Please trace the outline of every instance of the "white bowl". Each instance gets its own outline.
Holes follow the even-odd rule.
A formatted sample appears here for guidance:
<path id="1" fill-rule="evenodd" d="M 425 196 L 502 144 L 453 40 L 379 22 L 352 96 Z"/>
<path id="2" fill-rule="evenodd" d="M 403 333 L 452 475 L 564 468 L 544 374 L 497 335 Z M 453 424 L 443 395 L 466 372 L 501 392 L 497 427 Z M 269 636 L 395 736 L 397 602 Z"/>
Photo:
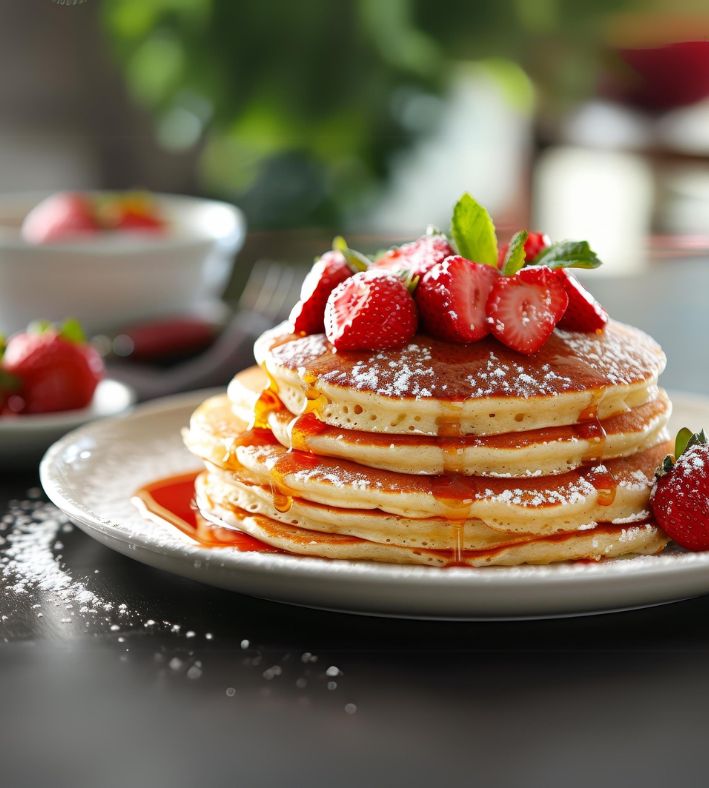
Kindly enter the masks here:
<path id="1" fill-rule="evenodd" d="M 25 215 L 47 194 L 0 195 L 0 333 L 9 334 L 22 329 L 34 319 L 62 320 L 67 317 L 77 317 L 88 332 L 110 331 L 132 321 L 172 314 L 193 313 L 202 303 L 220 296 L 229 278 L 235 254 L 242 246 L 245 234 L 245 223 L 241 210 L 227 203 L 177 195 L 154 194 L 159 210 L 171 226 L 167 234 L 133 233 L 102 233 L 84 240 L 42 245 L 29 244 L 21 238 L 20 227 Z"/>
<path id="2" fill-rule="evenodd" d="M 135 400 L 135 391 L 117 380 L 105 379 L 99 383 L 91 403 L 87 408 L 70 411 L 9 417 L 0 417 L 0 468 L 21 468 L 36 464 L 49 446 L 68 432 L 90 421 L 100 418 L 121 414 L 132 406 Z"/>

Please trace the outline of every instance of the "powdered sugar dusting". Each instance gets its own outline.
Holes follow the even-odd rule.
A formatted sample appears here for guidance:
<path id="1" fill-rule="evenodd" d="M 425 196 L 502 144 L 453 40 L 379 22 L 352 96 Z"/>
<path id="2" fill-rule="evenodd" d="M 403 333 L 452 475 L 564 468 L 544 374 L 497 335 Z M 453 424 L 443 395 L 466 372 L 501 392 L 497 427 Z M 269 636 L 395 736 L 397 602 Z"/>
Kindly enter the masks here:
<path id="1" fill-rule="evenodd" d="M 664 369 L 665 357 L 658 345 L 649 337 L 637 329 L 611 321 L 604 332 L 589 334 L 556 330 L 539 352 L 531 356 L 525 356 L 508 349 L 491 337 L 466 345 L 454 345 L 419 334 L 403 349 L 374 352 L 337 353 L 322 334 L 296 338 L 285 334 L 282 326 L 266 334 L 256 345 L 257 359 L 268 358 L 269 363 L 296 371 L 302 376 L 309 375 L 333 385 L 395 398 L 436 398 L 456 400 L 495 397 L 530 398 L 552 396 L 561 393 L 626 385 L 651 380 Z"/>

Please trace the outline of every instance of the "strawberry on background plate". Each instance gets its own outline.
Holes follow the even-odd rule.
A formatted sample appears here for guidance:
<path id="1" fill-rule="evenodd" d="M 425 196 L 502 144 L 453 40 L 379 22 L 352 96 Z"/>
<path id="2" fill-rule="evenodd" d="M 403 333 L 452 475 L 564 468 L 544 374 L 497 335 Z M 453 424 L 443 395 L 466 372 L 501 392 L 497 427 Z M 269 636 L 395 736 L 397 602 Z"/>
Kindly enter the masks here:
<path id="1" fill-rule="evenodd" d="M 667 457 L 658 473 L 658 478 L 652 493 L 651 506 L 656 522 L 669 537 L 682 546 L 690 550 L 699 551 L 709 550 L 709 447 L 704 431 L 694 435 L 689 429 L 685 428 L 677 434 L 674 456 Z"/>
<path id="2" fill-rule="evenodd" d="M 559 328 L 571 331 L 592 332 L 603 330 L 608 321 L 608 315 L 606 311 L 594 297 L 580 284 L 578 280 L 565 269 L 561 268 L 556 271 L 569 297 L 569 303 L 566 311 L 559 322 Z"/>
<path id="3" fill-rule="evenodd" d="M 24 414 L 47 413 L 85 408 L 90 404 L 96 388 L 104 373 L 103 361 L 97 351 L 85 342 L 80 326 L 74 321 L 67 321 L 59 331 L 50 324 L 39 324 L 26 332 L 15 335 L 8 341 L 2 362 L 2 372 L 12 383 L 9 399 L 13 412 Z"/>
<path id="4" fill-rule="evenodd" d="M 147 192 L 140 192 L 110 193 L 97 195 L 94 199 L 95 208 L 97 219 L 102 229 L 129 232 L 141 232 L 158 233 L 166 229 L 166 222 L 160 215 L 156 202 Z"/>
<path id="5" fill-rule="evenodd" d="M 376 260 L 373 265 L 374 268 L 381 268 L 395 272 L 404 272 L 421 277 L 432 267 L 451 255 L 455 255 L 455 251 L 442 233 L 431 232 L 414 241 L 392 249 Z"/>
<path id="6" fill-rule="evenodd" d="M 499 341 L 512 349 L 525 354 L 531 354 L 539 350 L 549 337 L 568 306 L 569 298 L 563 285 L 555 272 L 545 267 L 531 267 L 522 269 L 512 276 L 500 276 L 494 284 L 487 302 L 487 311 L 490 331 Z"/>
<path id="7" fill-rule="evenodd" d="M 91 200 L 85 195 L 68 192 L 61 192 L 44 199 L 29 212 L 25 218 L 21 230 L 23 238 L 30 243 L 40 244 L 51 243 L 83 237 L 95 233 L 101 229 L 97 221 Z"/>
<path id="8" fill-rule="evenodd" d="M 456 343 L 468 343 L 481 339 L 490 332 L 486 317 L 486 303 L 493 285 L 499 277 L 498 271 L 491 266 L 478 264 L 460 256 L 454 255 L 435 265 L 423 276 L 415 291 L 415 297 L 426 332 L 437 338 Z"/>
<path id="9" fill-rule="evenodd" d="M 415 302 L 402 280 L 392 275 L 369 272 L 360 272 L 350 277 L 336 287 L 329 296 L 325 311 L 325 329 L 327 337 L 337 350 L 376 350 L 402 347 L 415 335 L 418 319 Z"/>

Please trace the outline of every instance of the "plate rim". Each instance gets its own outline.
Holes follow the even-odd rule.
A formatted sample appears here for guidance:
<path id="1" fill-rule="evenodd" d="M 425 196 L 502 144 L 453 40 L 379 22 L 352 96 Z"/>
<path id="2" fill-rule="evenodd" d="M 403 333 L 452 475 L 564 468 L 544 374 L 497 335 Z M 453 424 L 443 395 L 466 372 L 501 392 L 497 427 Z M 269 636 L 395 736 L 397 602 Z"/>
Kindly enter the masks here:
<path id="1" fill-rule="evenodd" d="M 120 410 L 108 411 L 104 413 L 97 413 L 94 409 L 94 399 L 87 407 L 66 411 L 31 414 L 8 418 L 0 418 L 0 437 L 4 434 L 18 434 L 48 430 L 61 429 L 75 424 L 73 431 L 85 425 L 88 420 L 98 421 L 127 415 L 135 406 L 137 394 L 133 387 L 122 381 L 109 376 L 104 378 L 98 383 L 97 390 L 108 385 L 122 390 L 125 401 Z"/>

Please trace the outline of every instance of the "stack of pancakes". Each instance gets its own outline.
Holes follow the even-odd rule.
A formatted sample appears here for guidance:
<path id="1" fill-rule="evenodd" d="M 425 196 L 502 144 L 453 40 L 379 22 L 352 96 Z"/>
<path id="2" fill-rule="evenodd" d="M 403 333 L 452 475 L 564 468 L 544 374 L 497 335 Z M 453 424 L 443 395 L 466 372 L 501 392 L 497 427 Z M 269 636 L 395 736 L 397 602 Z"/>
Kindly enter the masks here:
<path id="1" fill-rule="evenodd" d="M 206 400 L 195 412 L 184 438 L 188 448 L 205 461 L 206 469 L 196 480 L 196 502 L 202 516 L 214 525 L 239 529 L 271 546 L 302 555 L 408 564 L 482 566 L 597 559 L 660 552 L 668 541 L 646 511 L 655 470 L 669 450 L 666 427 L 672 405 L 656 383 L 666 361 L 659 345 L 639 330 L 611 321 L 603 332 L 586 334 L 556 330 L 539 353 L 524 357 L 490 338 L 470 345 L 452 345 L 420 334 L 402 350 L 337 353 L 323 335 L 296 336 L 282 325 L 260 337 L 254 350 L 259 365 L 237 375 L 225 395 Z"/>

